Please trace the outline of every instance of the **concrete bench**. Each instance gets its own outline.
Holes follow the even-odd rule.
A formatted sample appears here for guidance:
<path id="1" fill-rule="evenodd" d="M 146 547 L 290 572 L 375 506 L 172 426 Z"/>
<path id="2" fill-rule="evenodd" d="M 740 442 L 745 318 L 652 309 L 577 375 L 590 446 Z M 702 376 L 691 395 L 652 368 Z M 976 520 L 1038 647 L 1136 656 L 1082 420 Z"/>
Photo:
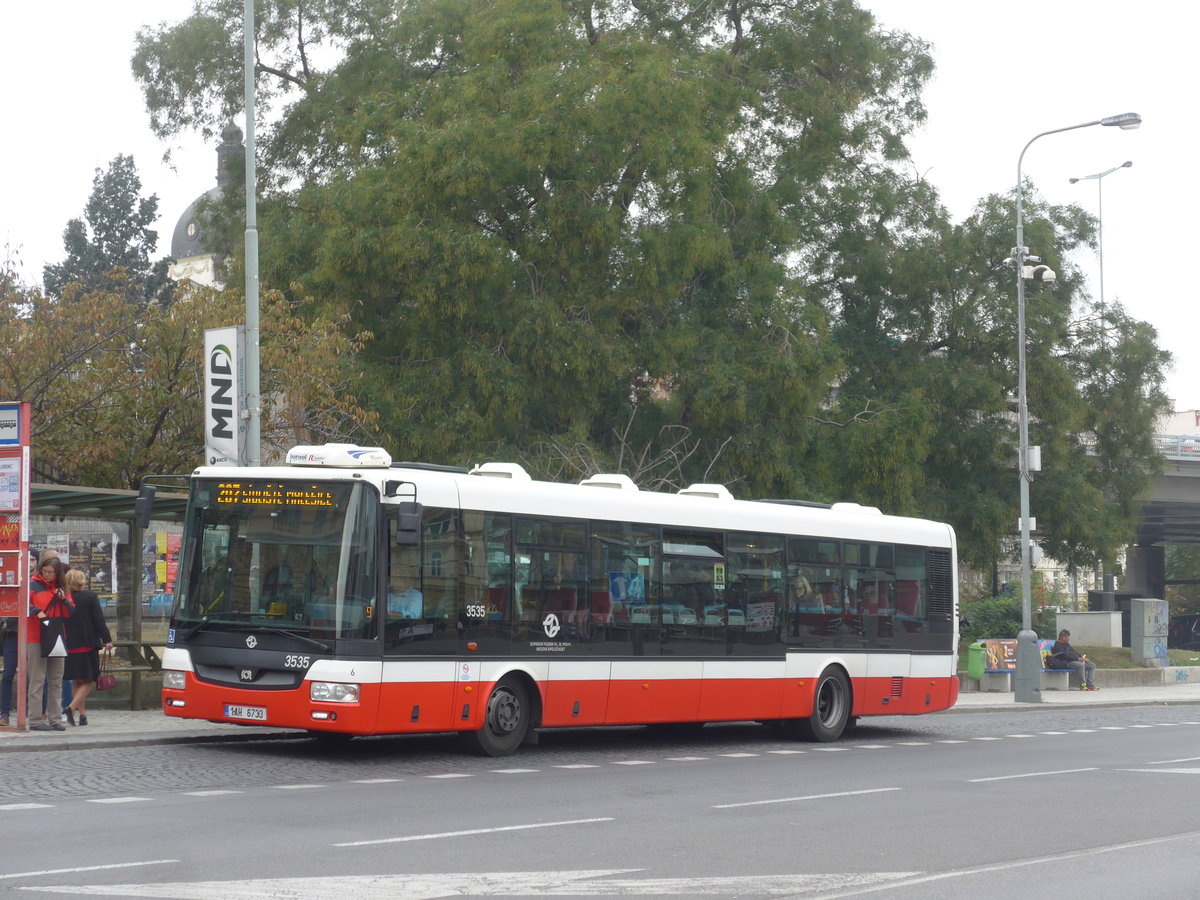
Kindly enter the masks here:
<path id="1" fill-rule="evenodd" d="M 1012 692 L 1015 673 L 1016 641 L 1011 639 L 992 640 L 987 638 L 983 641 L 994 651 L 987 656 L 993 665 L 985 668 L 983 676 L 979 681 L 979 690 L 986 692 Z M 1050 640 L 1038 640 L 1038 648 L 1043 664 L 1039 677 L 1039 689 L 1052 690 L 1069 690 L 1073 687 L 1078 688 L 1079 682 L 1073 670 L 1045 668 L 1044 662 L 1054 642 Z"/>

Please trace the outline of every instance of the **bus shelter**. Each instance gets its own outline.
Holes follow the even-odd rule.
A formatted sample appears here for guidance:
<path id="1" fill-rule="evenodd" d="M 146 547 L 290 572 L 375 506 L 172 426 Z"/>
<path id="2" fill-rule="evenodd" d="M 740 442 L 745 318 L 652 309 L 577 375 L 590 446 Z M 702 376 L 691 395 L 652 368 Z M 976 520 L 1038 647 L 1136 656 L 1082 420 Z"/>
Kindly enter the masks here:
<path id="1" fill-rule="evenodd" d="M 143 677 L 159 670 L 158 650 L 165 642 L 165 624 L 171 598 L 150 568 L 148 547 L 173 532 L 180 532 L 187 499 L 186 494 L 158 491 L 154 504 L 154 520 L 143 530 L 135 518 L 136 491 L 33 483 L 30 487 L 30 553 L 53 549 L 71 565 L 89 571 L 89 586 L 99 594 L 118 652 L 118 686 L 110 701 L 136 709 L 143 707 Z M 107 698 L 96 693 L 90 702 L 104 704 Z M 96 562 L 102 556 L 109 561 L 103 566 Z"/>

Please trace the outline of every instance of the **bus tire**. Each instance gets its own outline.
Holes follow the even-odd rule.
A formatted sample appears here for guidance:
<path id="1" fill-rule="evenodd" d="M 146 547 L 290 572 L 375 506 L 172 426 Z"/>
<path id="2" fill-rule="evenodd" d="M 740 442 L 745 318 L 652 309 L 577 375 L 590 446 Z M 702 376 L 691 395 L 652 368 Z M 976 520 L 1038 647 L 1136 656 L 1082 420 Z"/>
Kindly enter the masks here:
<path id="1" fill-rule="evenodd" d="M 482 755 L 497 757 L 512 755 L 518 749 L 525 739 L 530 726 L 532 708 L 526 687 L 519 680 L 507 678 L 497 683 L 487 701 L 483 727 L 477 731 L 463 732 L 462 736 L 468 748 Z"/>
<path id="2" fill-rule="evenodd" d="M 852 704 L 850 686 L 845 674 L 839 667 L 830 666 L 820 675 L 814 694 L 812 712 L 810 716 L 797 722 L 800 735 L 809 741 L 828 742 L 836 740 L 841 736 L 849 723 Z"/>

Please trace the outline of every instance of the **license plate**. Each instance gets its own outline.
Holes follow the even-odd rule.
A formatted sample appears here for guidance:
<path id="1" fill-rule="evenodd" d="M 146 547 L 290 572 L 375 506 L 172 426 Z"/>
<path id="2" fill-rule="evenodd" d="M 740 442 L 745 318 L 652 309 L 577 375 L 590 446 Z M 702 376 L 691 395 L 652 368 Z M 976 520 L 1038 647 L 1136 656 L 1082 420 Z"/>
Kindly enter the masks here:
<path id="1" fill-rule="evenodd" d="M 225 718 L 242 719 L 256 721 L 266 721 L 267 717 L 267 708 L 225 704 Z"/>

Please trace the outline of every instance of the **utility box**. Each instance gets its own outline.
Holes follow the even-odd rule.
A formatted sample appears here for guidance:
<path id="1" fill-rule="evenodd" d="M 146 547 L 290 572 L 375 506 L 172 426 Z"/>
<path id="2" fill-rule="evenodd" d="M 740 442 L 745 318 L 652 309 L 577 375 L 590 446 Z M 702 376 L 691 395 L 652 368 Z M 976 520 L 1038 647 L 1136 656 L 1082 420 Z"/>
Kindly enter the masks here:
<path id="1" fill-rule="evenodd" d="M 1130 646 L 1133 661 L 1145 666 L 1162 667 L 1167 666 L 1167 652 L 1169 617 L 1168 603 L 1164 600 L 1152 599 L 1132 599 L 1131 604 L 1131 626 L 1132 630 Z"/>

